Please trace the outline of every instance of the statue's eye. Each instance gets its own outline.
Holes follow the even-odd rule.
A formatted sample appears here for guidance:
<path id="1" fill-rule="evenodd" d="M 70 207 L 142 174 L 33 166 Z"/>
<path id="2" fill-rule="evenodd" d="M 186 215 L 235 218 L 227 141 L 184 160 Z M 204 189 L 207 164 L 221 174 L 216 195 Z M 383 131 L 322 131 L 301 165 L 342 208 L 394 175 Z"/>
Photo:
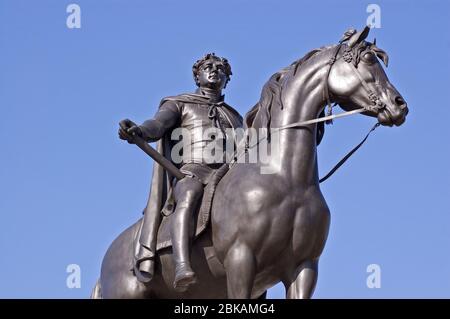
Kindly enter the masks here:
<path id="1" fill-rule="evenodd" d="M 363 54 L 363 59 L 366 61 L 370 63 L 376 62 L 376 58 L 374 53 L 372 51 L 368 51 Z"/>

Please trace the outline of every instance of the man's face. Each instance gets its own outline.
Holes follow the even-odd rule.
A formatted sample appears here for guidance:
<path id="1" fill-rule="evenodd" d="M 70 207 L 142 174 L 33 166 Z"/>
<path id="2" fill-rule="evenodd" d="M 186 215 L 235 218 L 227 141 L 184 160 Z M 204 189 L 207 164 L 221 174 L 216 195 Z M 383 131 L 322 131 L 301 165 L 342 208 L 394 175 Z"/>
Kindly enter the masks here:
<path id="1" fill-rule="evenodd" d="M 217 90 L 222 90 L 226 84 L 228 78 L 225 72 L 225 68 L 221 61 L 213 60 L 208 60 L 202 64 L 197 74 L 197 81 L 198 85 L 202 88 L 204 87 Z"/>

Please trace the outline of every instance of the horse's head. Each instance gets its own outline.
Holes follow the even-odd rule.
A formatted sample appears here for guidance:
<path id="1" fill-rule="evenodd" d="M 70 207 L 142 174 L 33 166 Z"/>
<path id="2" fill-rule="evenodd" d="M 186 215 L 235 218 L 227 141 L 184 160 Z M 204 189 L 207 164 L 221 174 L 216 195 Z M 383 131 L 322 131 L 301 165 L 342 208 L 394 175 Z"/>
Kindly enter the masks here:
<path id="1" fill-rule="evenodd" d="M 364 114 L 378 118 L 379 124 L 390 126 L 394 125 L 398 126 L 404 123 L 408 111 L 407 104 L 401 95 L 390 82 L 378 58 L 382 60 L 387 67 L 388 61 L 388 57 L 387 53 L 377 47 L 376 42 L 372 43 L 365 41 L 370 30 L 367 26 L 363 31 L 357 32 L 354 30 L 347 31 L 338 47 L 339 51 L 336 56 L 336 60 L 331 59 L 333 63 L 328 79 L 329 92 L 334 101 L 338 103 L 344 110 L 351 110 L 363 107 L 367 109 Z"/>

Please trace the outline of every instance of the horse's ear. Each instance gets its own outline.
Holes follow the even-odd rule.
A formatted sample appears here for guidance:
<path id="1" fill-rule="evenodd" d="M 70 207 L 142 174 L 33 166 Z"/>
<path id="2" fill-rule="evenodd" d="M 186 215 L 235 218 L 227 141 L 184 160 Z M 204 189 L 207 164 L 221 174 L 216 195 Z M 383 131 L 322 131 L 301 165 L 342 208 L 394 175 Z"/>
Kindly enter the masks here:
<path id="1" fill-rule="evenodd" d="M 352 48 L 366 39 L 370 31 L 370 29 L 367 25 L 362 31 L 356 33 L 349 39 L 348 44 L 349 47 Z"/>
<path id="2" fill-rule="evenodd" d="M 389 57 L 387 53 L 384 50 L 380 49 L 374 45 L 372 47 L 373 52 L 374 51 L 378 58 L 380 58 L 382 60 L 386 67 L 388 67 Z"/>
<path id="3" fill-rule="evenodd" d="M 342 43 L 348 41 L 353 35 L 357 33 L 357 31 L 353 28 L 349 28 L 343 35 L 339 42 Z"/>
<path id="4" fill-rule="evenodd" d="M 377 47 L 376 44 L 376 40 L 375 38 L 373 42 L 370 46 L 370 49 L 375 53 L 378 58 L 382 60 L 386 67 L 388 66 L 389 58 L 388 54 L 383 50 Z"/>

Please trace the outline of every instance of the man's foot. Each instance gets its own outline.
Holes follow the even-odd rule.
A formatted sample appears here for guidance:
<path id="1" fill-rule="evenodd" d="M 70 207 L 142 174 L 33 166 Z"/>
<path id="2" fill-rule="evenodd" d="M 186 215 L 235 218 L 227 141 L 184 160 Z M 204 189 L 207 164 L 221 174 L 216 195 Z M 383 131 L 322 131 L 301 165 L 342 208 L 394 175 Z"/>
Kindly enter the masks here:
<path id="1" fill-rule="evenodd" d="M 173 282 L 174 289 L 178 292 L 184 292 L 188 290 L 189 286 L 196 283 L 196 276 L 189 263 L 183 262 L 181 263 L 176 264 L 175 275 L 174 284 Z"/>

